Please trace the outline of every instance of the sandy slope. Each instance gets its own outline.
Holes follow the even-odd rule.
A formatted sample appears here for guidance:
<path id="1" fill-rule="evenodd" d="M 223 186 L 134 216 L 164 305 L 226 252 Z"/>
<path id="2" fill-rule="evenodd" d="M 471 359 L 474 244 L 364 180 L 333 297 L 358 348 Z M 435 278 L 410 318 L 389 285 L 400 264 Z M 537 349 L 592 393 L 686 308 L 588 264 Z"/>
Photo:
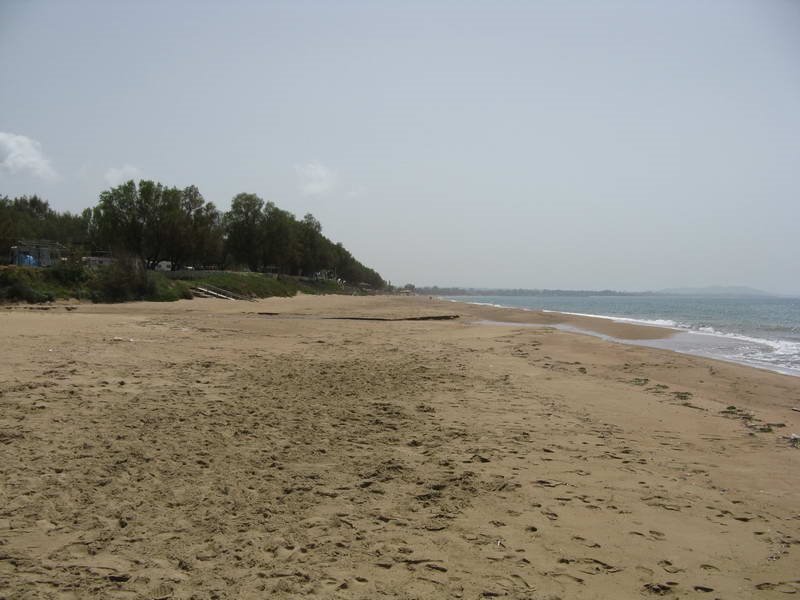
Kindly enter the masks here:
<path id="1" fill-rule="evenodd" d="M 800 449 L 791 448 L 783 436 L 800 431 L 800 379 L 541 328 L 475 325 L 477 319 L 546 320 L 555 317 L 463 306 L 417 298 L 303 297 L 250 303 L 203 300 L 175 303 L 0 311 L 0 598 L 266 598 L 270 597 L 413 598 L 635 598 L 656 595 L 707 598 L 782 598 L 800 590 Z M 453 314 L 462 315 L 453 321 L 353 321 L 319 318 L 325 316 L 393 317 Z M 656 335 L 628 325 L 614 335 Z"/>

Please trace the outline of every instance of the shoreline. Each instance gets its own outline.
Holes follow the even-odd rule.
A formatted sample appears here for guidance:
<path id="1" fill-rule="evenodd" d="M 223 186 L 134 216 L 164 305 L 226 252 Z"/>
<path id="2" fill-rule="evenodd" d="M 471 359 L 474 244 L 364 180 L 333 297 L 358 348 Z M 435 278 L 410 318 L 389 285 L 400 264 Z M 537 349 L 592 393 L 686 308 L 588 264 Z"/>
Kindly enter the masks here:
<path id="1" fill-rule="evenodd" d="M 462 301 L 447 297 L 437 297 L 437 300 L 470 306 L 509 310 L 542 315 L 539 319 L 535 317 L 528 321 L 533 325 L 546 326 L 550 325 L 568 332 L 599 337 L 609 342 L 668 350 L 682 354 L 716 360 L 794 377 L 800 377 L 800 368 L 729 355 L 724 352 L 734 352 L 742 342 L 749 342 L 774 350 L 775 342 L 743 335 L 716 331 L 710 332 L 669 324 L 667 319 L 648 320 L 631 317 L 623 317 L 508 306 Z M 626 327 L 604 326 L 604 322 L 644 329 L 640 331 Z M 555 315 L 552 321 L 546 315 Z M 511 319 L 509 323 L 522 322 Z"/>
<path id="2" fill-rule="evenodd" d="M 453 303 L 416 297 L 301 296 L 246 303 L 206 300 L 0 311 L 0 344 L 11 349 L 0 365 L 0 549 L 0 595 L 99 599 L 145 597 L 244 599 L 254 598 L 481 597 L 637 598 L 669 592 L 683 598 L 776 597 L 800 592 L 796 571 L 800 542 L 800 451 L 790 437 L 800 430 L 800 379 L 659 349 L 615 343 L 524 323 L 555 318 L 517 313 L 515 326 L 476 324 L 480 317 L 503 312 L 466 307 L 453 319 Z"/>
<path id="3" fill-rule="evenodd" d="M 466 302 L 444 298 L 435 298 L 440 302 L 455 303 L 465 307 L 469 307 L 472 314 L 477 314 L 490 320 L 546 326 L 551 325 L 570 325 L 580 329 L 584 329 L 589 333 L 601 334 L 622 340 L 665 339 L 674 333 L 673 328 L 615 321 L 600 317 L 567 313 L 558 311 L 549 311 Z"/>

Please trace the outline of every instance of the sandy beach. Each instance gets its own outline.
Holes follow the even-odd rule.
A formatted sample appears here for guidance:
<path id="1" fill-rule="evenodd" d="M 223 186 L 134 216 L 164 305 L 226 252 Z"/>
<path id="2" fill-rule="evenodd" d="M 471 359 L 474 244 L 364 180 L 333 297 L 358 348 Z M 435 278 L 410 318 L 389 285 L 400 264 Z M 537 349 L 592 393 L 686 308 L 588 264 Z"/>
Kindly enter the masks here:
<path id="1" fill-rule="evenodd" d="M 0 315 L 0 599 L 468 598 L 781 598 L 800 592 L 800 451 L 787 440 L 800 426 L 800 378 L 667 351 L 615 343 L 548 327 L 560 322 L 628 340 L 669 336 L 670 330 L 581 317 L 474 306 L 417 297 L 302 296 L 253 302 L 209 300 L 111 305 L 4 306 Z"/>

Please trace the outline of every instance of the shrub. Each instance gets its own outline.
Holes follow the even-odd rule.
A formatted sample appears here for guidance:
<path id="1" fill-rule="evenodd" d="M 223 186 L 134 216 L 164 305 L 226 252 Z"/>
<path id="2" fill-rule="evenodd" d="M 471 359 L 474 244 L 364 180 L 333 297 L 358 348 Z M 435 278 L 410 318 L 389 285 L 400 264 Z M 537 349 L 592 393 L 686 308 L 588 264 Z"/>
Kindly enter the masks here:
<path id="1" fill-rule="evenodd" d="M 3 296 L 5 300 L 26 302 L 31 303 L 52 302 L 55 298 L 52 293 L 39 291 L 21 281 L 16 281 L 8 287 L 3 289 Z"/>
<path id="2" fill-rule="evenodd" d="M 55 297 L 51 292 L 39 289 L 40 277 L 38 270 L 22 268 L 9 268 L 0 270 L 0 299 L 7 301 L 37 303 L 52 301 Z"/>
<path id="3" fill-rule="evenodd" d="M 142 299 L 162 302 L 175 301 L 181 299 L 190 299 L 193 297 L 189 288 L 189 285 L 181 281 L 173 281 L 164 276 L 162 273 L 152 272 L 147 272 L 148 288 L 148 295 Z"/>
<path id="4" fill-rule="evenodd" d="M 91 299 L 95 302 L 121 302 L 142 299 L 155 293 L 155 284 L 149 277 L 141 261 L 131 258 L 119 258 L 112 265 L 99 269 L 92 285 Z"/>
<path id="5" fill-rule="evenodd" d="M 142 262 L 132 258 L 119 259 L 112 265 L 98 270 L 96 277 L 89 283 L 92 289 L 91 296 L 92 301 L 113 303 L 138 300 L 157 301 L 173 301 L 192 298 L 189 285 L 184 282 L 170 280 L 160 273 L 146 270 Z"/>
<path id="6" fill-rule="evenodd" d="M 86 268 L 79 262 L 75 260 L 60 262 L 46 271 L 47 276 L 56 282 L 68 286 L 75 286 L 83 284 L 89 280 L 90 275 Z"/>

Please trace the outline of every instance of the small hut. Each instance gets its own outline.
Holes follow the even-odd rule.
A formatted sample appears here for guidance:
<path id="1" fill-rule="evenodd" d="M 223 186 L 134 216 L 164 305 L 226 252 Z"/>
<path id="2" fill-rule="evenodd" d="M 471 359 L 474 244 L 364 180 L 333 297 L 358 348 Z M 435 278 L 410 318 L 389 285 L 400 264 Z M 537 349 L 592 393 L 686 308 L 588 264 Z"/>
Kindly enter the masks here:
<path id="1" fill-rule="evenodd" d="M 66 247 L 59 243 L 47 240 L 19 240 L 15 245 L 11 247 L 11 264 L 19 266 L 44 267 L 50 267 L 60 262 L 62 258 L 66 253 Z"/>

